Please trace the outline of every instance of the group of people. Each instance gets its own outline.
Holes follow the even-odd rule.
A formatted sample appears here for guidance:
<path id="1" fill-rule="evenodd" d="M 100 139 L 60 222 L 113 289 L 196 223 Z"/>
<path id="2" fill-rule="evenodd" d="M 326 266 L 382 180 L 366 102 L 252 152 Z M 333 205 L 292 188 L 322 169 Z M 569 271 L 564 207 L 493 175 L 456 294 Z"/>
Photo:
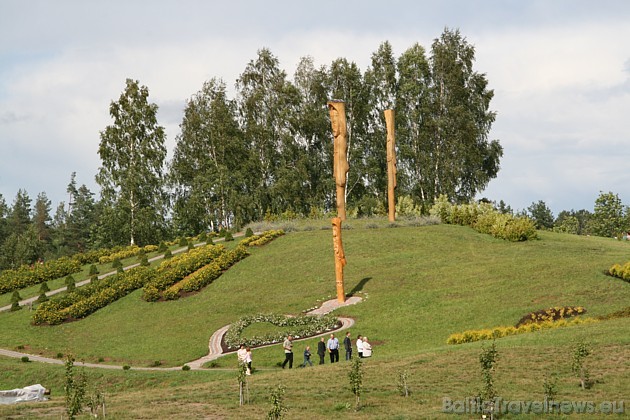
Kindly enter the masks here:
<path id="1" fill-rule="evenodd" d="M 339 361 L 339 353 L 340 345 L 339 341 L 334 334 L 330 334 L 330 338 L 326 341 L 323 335 L 318 343 L 317 351 L 320 365 L 324 364 L 326 352 L 330 358 L 330 363 L 335 363 Z M 371 357 L 372 353 L 372 347 L 367 338 L 358 334 L 356 342 L 357 353 L 360 358 Z M 282 364 L 283 370 L 288 363 L 290 370 L 293 365 L 293 337 L 289 335 L 283 343 L 283 347 L 285 355 L 285 359 Z M 345 353 L 345 360 L 351 360 L 353 351 L 352 340 L 349 332 L 347 332 L 343 342 Z M 311 359 L 311 351 L 310 346 L 306 346 L 303 355 L 304 359 L 300 367 L 313 366 Z"/>
<path id="2" fill-rule="evenodd" d="M 324 364 L 326 352 L 330 358 L 330 363 L 335 363 L 339 361 L 339 353 L 340 345 L 339 341 L 334 334 L 330 334 L 330 338 L 326 341 L 323 335 L 318 343 L 317 353 L 319 357 L 319 365 Z M 252 374 L 252 355 L 250 347 L 241 344 L 237 354 L 239 366 L 245 366 L 247 376 Z M 372 353 L 372 347 L 367 338 L 358 334 L 355 344 L 359 358 L 371 357 Z M 283 347 L 285 358 L 281 365 L 284 370 L 288 363 L 289 369 L 293 368 L 293 338 L 290 334 L 283 342 Z M 353 349 L 352 340 L 349 332 L 347 332 L 343 341 L 345 353 L 345 360 L 348 361 L 352 359 Z M 307 345 L 303 353 L 303 362 L 299 367 L 313 366 L 311 359 L 311 347 Z"/>

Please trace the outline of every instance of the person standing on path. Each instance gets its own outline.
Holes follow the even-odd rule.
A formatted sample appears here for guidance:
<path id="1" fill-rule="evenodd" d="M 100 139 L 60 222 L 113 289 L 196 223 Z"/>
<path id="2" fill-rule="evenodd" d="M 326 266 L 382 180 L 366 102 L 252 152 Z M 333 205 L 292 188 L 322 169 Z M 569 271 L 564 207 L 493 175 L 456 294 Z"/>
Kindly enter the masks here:
<path id="1" fill-rule="evenodd" d="M 285 359 L 283 363 L 282 364 L 282 369 L 285 369 L 285 367 L 288 361 L 289 367 L 289 369 L 291 369 L 293 364 L 292 339 L 293 340 L 292 336 L 290 334 L 284 342 L 283 345 L 285 355 Z"/>
<path id="2" fill-rule="evenodd" d="M 345 350 L 345 360 L 348 361 L 352 359 L 352 345 L 350 336 L 350 332 L 347 332 L 343 342 Z"/>
<path id="3" fill-rule="evenodd" d="M 339 361 L 339 343 L 338 339 L 333 335 L 335 334 L 331 334 L 329 339 L 327 343 L 327 347 L 330 355 L 330 359 L 331 363 L 334 363 Z"/>
<path id="4" fill-rule="evenodd" d="M 326 350 L 326 345 L 324 337 L 322 336 L 318 345 L 317 353 L 319 356 L 319 364 L 323 366 L 325 358 Z"/>
<path id="5" fill-rule="evenodd" d="M 358 334 L 356 342 L 357 352 L 359 356 L 359 358 L 363 358 L 363 345 L 362 336 Z"/>

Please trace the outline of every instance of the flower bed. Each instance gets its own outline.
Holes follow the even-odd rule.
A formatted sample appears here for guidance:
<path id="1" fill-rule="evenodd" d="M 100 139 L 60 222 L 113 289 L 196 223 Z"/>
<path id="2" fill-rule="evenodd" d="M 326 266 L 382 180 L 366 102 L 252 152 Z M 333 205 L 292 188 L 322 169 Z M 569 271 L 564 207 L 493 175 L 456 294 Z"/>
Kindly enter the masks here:
<path id="1" fill-rule="evenodd" d="M 516 329 L 522 325 L 533 323 L 539 323 L 547 321 L 555 321 L 580 315 L 586 313 L 586 309 L 580 306 L 566 306 L 562 307 L 555 307 L 546 309 L 542 309 L 528 314 L 522 317 L 516 325 Z"/>
<path id="2" fill-rule="evenodd" d="M 256 246 L 262 246 L 276 238 L 285 234 L 284 230 L 270 230 L 258 235 L 254 235 L 240 241 L 240 244 L 251 247 Z"/>
<path id="3" fill-rule="evenodd" d="M 153 252 L 157 250 L 159 246 L 153 245 L 148 245 L 144 247 L 139 247 L 134 245 L 125 248 L 119 251 L 103 256 L 99 257 L 99 263 L 104 264 L 113 262 L 115 260 L 120 260 L 131 257 L 136 256 L 144 252 L 145 253 Z"/>
<path id="4" fill-rule="evenodd" d="M 233 350 L 238 348 L 242 344 L 250 347 L 254 347 L 281 342 L 285 339 L 286 335 L 291 335 L 295 338 L 303 338 L 334 330 L 342 326 L 342 322 L 332 315 L 319 316 L 303 315 L 293 317 L 284 315 L 272 314 L 260 314 L 242 317 L 236 322 L 232 324 L 224 336 L 224 343 L 228 350 Z M 263 336 L 243 337 L 241 335 L 244 329 L 250 325 L 259 322 L 267 322 L 279 327 L 289 327 L 284 331 L 267 334 Z"/>
<path id="5" fill-rule="evenodd" d="M 233 265 L 250 254 L 244 246 L 240 245 L 233 250 L 221 254 L 211 263 L 194 272 L 179 282 L 166 289 L 162 294 L 163 298 L 167 300 L 171 300 L 179 298 L 182 292 L 188 293 L 197 291 L 208 285 L 222 274 L 226 270 Z"/>
<path id="6" fill-rule="evenodd" d="M 66 257 L 62 257 L 57 259 L 48 261 L 43 263 L 37 263 L 32 266 L 25 265 L 15 269 L 4 270 L 0 275 L 0 294 L 3 294 L 48 281 L 81 271 L 81 265 L 77 260 Z"/>
<path id="7" fill-rule="evenodd" d="M 83 318 L 115 301 L 140 288 L 147 282 L 151 280 L 155 274 L 155 270 L 147 267 L 136 267 L 122 273 L 117 274 L 87 285 L 70 293 L 56 297 L 39 305 L 32 318 L 33 324 L 38 325 L 44 324 L 55 325 L 73 319 Z"/>
<path id="8" fill-rule="evenodd" d="M 209 264 L 226 251 L 224 245 L 205 245 L 194 249 L 162 262 L 156 270 L 156 275 L 153 280 L 146 284 L 143 291 L 143 299 L 147 301 L 158 301 L 162 296 L 162 292 L 166 290 L 192 273 Z"/>
<path id="9" fill-rule="evenodd" d="M 570 326 L 588 323 L 599 322 L 595 319 L 591 318 L 576 318 L 569 320 L 563 319 L 556 321 L 546 321 L 538 323 L 530 323 L 522 325 L 518 327 L 508 326 L 509 327 L 502 326 L 491 329 L 473 330 L 469 330 L 462 333 L 451 334 L 447 340 L 447 344 L 460 344 L 493 339 L 514 335 L 532 332 L 545 329 L 550 329 Z"/>

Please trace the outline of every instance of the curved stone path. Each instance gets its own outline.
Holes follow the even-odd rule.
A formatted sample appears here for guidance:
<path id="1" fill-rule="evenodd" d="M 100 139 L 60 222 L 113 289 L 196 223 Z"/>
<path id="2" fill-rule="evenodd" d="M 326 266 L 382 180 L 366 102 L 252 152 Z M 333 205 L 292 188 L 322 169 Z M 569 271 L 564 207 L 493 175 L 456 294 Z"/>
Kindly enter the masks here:
<path id="1" fill-rule="evenodd" d="M 209 353 L 205 356 L 190 362 L 186 363 L 192 370 L 200 370 L 204 364 L 208 362 L 229 354 L 235 353 L 236 351 L 223 352 L 221 344 L 224 335 L 227 331 L 230 325 L 227 325 L 214 332 L 209 341 Z M 333 300 L 325 301 L 320 307 L 308 312 L 307 315 L 323 315 L 329 313 L 338 308 L 359 303 L 363 298 L 354 296 L 349 298 L 343 303 Z M 0 349 L 0 355 L 16 358 L 28 357 L 30 361 L 63 365 L 65 361 L 61 359 L 57 359 L 17 352 L 15 351 Z M 79 362 L 74 362 L 75 366 L 81 366 L 93 368 L 112 369 L 122 369 L 123 367 L 119 365 L 109 365 Z M 155 370 L 166 371 L 181 370 L 183 366 L 163 368 L 157 367 L 130 367 L 130 369 L 137 370 Z M 351 327 L 355 323 L 353 318 L 338 317 L 342 323 L 341 327 L 334 331 L 340 331 Z M 331 332 L 326 332 L 305 339 L 327 335 Z M 256 347 L 261 348 L 279 344 L 278 343 Z"/>

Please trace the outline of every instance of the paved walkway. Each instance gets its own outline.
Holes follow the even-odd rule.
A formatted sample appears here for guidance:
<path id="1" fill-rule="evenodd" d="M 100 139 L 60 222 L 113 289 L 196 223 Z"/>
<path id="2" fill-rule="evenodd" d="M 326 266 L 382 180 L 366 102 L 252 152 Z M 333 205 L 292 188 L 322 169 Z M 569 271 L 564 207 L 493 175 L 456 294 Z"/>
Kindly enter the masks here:
<path id="1" fill-rule="evenodd" d="M 234 353 L 237 351 L 229 351 L 224 353 L 221 344 L 224 335 L 227 331 L 230 325 L 227 325 L 214 332 L 209 341 L 209 351 L 208 355 L 193 361 L 186 363 L 193 370 L 200 370 L 205 363 L 216 359 L 225 355 Z M 336 300 L 330 300 L 323 303 L 320 307 L 308 312 L 309 315 L 323 315 L 331 312 L 340 307 L 356 304 L 360 302 L 362 298 L 354 296 L 341 303 Z M 30 361 L 35 361 L 39 362 L 63 365 L 66 361 L 59 359 L 55 359 L 8 350 L 0 349 L 0 355 L 16 358 L 28 357 Z M 81 366 L 93 368 L 112 369 L 122 369 L 121 365 L 109 365 L 79 362 L 74 362 L 75 366 Z M 157 367 L 130 367 L 134 370 L 155 370 L 166 371 L 181 370 L 182 366 L 176 367 L 163 368 Z M 338 317 L 343 326 L 335 331 L 345 330 L 355 324 L 352 318 Z M 259 347 L 259 348 L 277 345 L 277 343 Z M 330 333 L 326 332 L 313 337 L 318 337 Z"/>

